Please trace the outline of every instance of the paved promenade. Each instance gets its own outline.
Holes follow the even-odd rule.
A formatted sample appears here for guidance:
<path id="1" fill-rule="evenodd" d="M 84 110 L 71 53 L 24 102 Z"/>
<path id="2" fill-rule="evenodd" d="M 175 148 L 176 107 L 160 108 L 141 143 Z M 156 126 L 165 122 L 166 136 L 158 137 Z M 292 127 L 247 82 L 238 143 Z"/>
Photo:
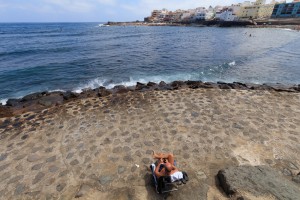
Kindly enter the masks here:
<path id="1" fill-rule="evenodd" d="M 118 94 L 102 98 L 92 98 L 77 100 L 36 113 L 25 113 L 19 116 L 0 119 L 0 199 L 72 199 L 76 196 L 82 199 L 161 199 L 165 197 L 155 193 L 151 183 L 151 177 L 148 167 L 153 161 L 151 156 L 152 150 L 159 152 L 172 152 L 175 156 L 179 168 L 189 173 L 190 181 L 167 197 L 170 199 L 229 199 L 216 187 L 215 176 L 219 170 L 228 166 L 249 165 L 267 165 L 279 171 L 287 180 L 300 171 L 300 93 L 239 90 L 202 89 L 180 89 L 182 90 L 166 91 L 131 92 Z M 272 194 L 257 199 L 273 199 Z"/>

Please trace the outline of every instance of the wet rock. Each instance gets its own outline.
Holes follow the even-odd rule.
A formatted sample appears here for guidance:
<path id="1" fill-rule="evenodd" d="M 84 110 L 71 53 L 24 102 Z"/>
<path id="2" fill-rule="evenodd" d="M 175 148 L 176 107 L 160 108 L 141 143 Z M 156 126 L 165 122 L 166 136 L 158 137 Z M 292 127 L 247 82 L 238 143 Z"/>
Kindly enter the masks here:
<path id="1" fill-rule="evenodd" d="M 36 92 L 38 93 L 34 93 L 24 96 L 21 100 L 21 102 L 23 102 L 35 100 L 47 95 L 48 94 L 50 93 L 46 92 Z"/>
<path id="2" fill-rule="evenodd" d="M 95 91 L 97 92 L 97 96 L 99 97 L 103 97 L 108 96 L 113 93 L 109 90 L 108 90 L 104 87 L 100 87 Z"/>
<path id="3" fill-rule="evenodd" d="M 219 88 L 218 84 L 209 82 L 204 82 L 206 83 L 201 83 L 199 84 L 199 88 Z"/>
<path id="4" fill-rule="evenodd" d="M 237 195 L 241 191 L 246 191 L 253 195 L 258 197 L 268 195 L 272 195 L 278 199 L 297 199 L 300 192 L 300 188 L 296 186 L 293 182 L 286 179 L 279 173 L 273 169 L 267 166 L 240 166 L 236 167 L 229 167 L 218 172 L 217 177 L 219 181 L 220 185 L 227 195 Z"/>
<path id="5" fill-rule="evenodd" d="M 38 100 L 38 103 L 43 106 L 48 107 L 52 105 L 56 105 L 64 103 L 63 102 L 63 96 L 62 96 L 59 94 L 51 94 L 53 95 L 43 97 Z"/>
<path id="6" fill-rule="evenodd" d="M 186 85 L 185 82 L 181 81 L 174 81 L 170 84 L 173 89 L 178 89 Z"/>
<path id="7" fill-rule="evenodd" d="M 96 91 L 95 91 L 90 88 L 86 88 L 85 90 L 84 88 L 80 94 L 77 95 L 79 95 L 78 98 L 83 98 L 92 97 L 96 97 L 97 95 Z"/>
<path id="8" fill-rule="evenodd" d="M 141 90 L 148 89 L 150 88 L 145 84 L 138 82 L 137 83 L 135 89 L 137 90 Z"/>
<path id="9" fill-rule="evenodd" d="M 76 98 L 80 95 L 78 94 L 70 91 L 66 91 L 68 92 L 63 93 L 63 98 L 64 100 L 68 100 Z"/>
<path id="10" fill-rule="evenodd" d="M 152 87 L 157 86 L 157 83 L 152 82 L 148 82 L 147 85 L 148 87 Z"/>
<path id="11" fill-rule="evenodd" d="M 131 90 L 128 89 L 128 88 L 122 85 L 118 85 L 114 87 L 113 90 L 114 93 L 121 93 L 119 94 L 123 93 L 126 93 Z"/>
<path id="12" fill-rule="evenodd" d="M 232 89 L 227 83 L 221 82 L 217 82 L 217 84 L 218 84 L 220 89 Z"/>
<path id="13" fill-rule="evenodd" d="M 228 83 L 228 84 L 231 88 L 236 89 L 247 90 L 248 89 L 247 85 L 239 82 L 234 82 L 232 83 Z"/>
<path id="14" fill-rule="evenodd" d="M 159 89 L 162 90 L 172 90 L 172 87 L 164 82 L 165 81 L 161 81 L 158 86 Z"/>
<path id="15" fill-rule="evenodd" d="M 6 106 L 16 107 L 16 106 L 20 105 L 21 101 L 20 99 L 8 99 L 6 103 Z"/>

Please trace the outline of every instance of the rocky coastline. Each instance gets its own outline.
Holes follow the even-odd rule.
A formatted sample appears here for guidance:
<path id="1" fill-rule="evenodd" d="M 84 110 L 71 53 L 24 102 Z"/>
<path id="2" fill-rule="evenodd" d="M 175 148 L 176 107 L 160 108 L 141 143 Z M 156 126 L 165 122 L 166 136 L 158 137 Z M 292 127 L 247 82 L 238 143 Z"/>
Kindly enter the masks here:
<path id="1" fill-rule="evenodd" d="M 43 92 L 31 94 L 19 99 L 10 99 L 7 104 L 0 107 L 0 199 L 131 199 L 135 200 L 152 199 L 249 200 L 299 199 L 300 189 L 300 103 L 300 85 L 234 83 L 190 81 L 175 81 L 170 83 L 139 83 L 131 87 L 119 86 L 109 89 L 102 87 L 94 89 L 85 89 L 81 94 L 70 92 Z M 178 191 L 167 194 L 156 194 L 149 165 L 155 161 L 151 156 L 153 152 L 170 152 L 174 154 L 178 168 L 187 172 L 190 180 L 186 184 L 178 185 Z"/>
<path id="2" fill-rule="evenodd" d="M 300 30 L 300 21 L 297 19 L 269 19 L 271 20 L 267 20 L 245 21 L 213 21 L 215 20 L 209 21 L 203 21 L 195 22 L 191 23 L 191 22 L 187 23 L 181 22 L 163 22 L 159 23 L 139 22 L 141 21 L 133 22 L 108 22 L 103 26 L 177 26 L 190 27 L 188 26 L 195 27 L 237 27 L 258 28 L 286 28 L 294 30 Z"/>
<path id="3" fill-rule="evenodd" d="M 153 82 L 145 83 L 137 82 L 136 86 L 127 87 L 122 85 L 118 85 L 111 89 L 106 89 L 105 87 L 101 87 L 94 89 L 84 89 L 81 93 L 77 93 L 69 91 L 65 92 L 47 92 L 49 91 L 39 92 L 27 95 L 22 98 L 18 99 L 8 99 L 6 105 L 0 105 L 0 117 L 10 117 L 14 115 L 30 111 L 38 111 L 53 106 L 57 106 L 62 104 L 73 100 L 94 97 L 104 97 L 113 94 L 132 92 L 142 92 L 156 90 L 162 90 L 160 91 L 169 90 L 177 90 L 183 88 L 192 88 L 190 89 L 205 88 L 233 89 L 242 90 L 261 90 L 281 92 L 300 92 L 300 84 L 296 85 L 270 84 L 259 84 L 245 83 L 235 82 L 231 83 L 219 82 L 215 83 L 211 82 L 193 81 L 175 81 L 168 84 L 163 81 L 157 84 Z"/>

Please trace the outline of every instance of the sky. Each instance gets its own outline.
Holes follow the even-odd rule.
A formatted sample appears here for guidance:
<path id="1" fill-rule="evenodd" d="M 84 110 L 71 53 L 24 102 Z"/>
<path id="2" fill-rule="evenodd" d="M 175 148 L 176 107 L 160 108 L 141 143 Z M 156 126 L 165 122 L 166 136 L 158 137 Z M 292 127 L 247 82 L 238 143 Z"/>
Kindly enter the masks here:
<path id="1" fill-rule="evenodd" d="M 145 17 L 150 15 L 152 10 L 165 8 L 169 10 L 184 9 L 189 9 L 199 7 L 204 7 L 220 5 L 230 5 L 234 3 L 240 3 L 245 0 L 167 0 L 0 0 L 0 22 L 96 22 L 119 21 L 128 21 L 143 20 Z"/>

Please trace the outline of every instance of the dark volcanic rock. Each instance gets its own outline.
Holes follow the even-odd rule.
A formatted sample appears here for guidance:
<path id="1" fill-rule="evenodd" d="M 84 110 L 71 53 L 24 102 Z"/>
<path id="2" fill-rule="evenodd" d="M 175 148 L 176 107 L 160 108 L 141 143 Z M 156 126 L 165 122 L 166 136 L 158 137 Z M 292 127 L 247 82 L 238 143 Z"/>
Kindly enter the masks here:
<path id="1" fill-rule="evenodd" d="M 148 87 L 152 87 L 157 86 L 157 83 L 152 82 L 148 82 L 147 85 Z"/>
<path id="2" fill-rule="evenodd" d="M 150 88 L 146 85 L 142 83 L 138 82 L 137 83 L 135 89 L 138 90 L 142 90 Z"/>
<path id="3" fill-rule="evenodd" d="M 228 84 L 231 88 L 236 89 L 247 90 L 248 89 L 247 85 L 239 82 L 234 82 L 232 83 L 228 83 Z"/>
<path id="4" fill-rule="evenodd" d="M 10 106 L 14 107 L 20 104 L 21 100 L 19 99 L 8 99 L 7 104 L 6 102 L 6 106 Z"/>
<path id="5" fill-rule="evenodd" d="M 99 97 L 103 97 L 108 96 L 113 93 L 109 90 L 108 90 L 104 87 L 100 87 L 96 89 L 97 95 Z"/>
<path id="6" fill-rule="evenodd" d="M 66 91 L 68 92 L 63 93 L 63 98 L 64 100 L 68 100 L 76 98 L 80 95 L 78 94 L 70 91 Z"/>
<path id="7" fill-rule="evenodd" d="M 86 88 L 88 89 L 84 89 L 79 95 L 79 98 L 94 97 L 97 95 L 95 91 L 90 88 Z"/>
<path id="8" fill-rule="evenodd" d="M 47 107 L 53 105 L 62 104 L 64 99 L 63 96 L 64 95 L 58 94 L 51 94 L 51 95 L 43 97 L 41 97 L 38 101 L 39 104 Z"/>
<path id="9" fill-rule="evenodd" d="M 199 88 L 219 88 L 218 84 L 210 82 L 204 82 L 206 83 L 201 83 L 199 84 Z"/>
<path id="10" fill-rule="evenodd" d="M 114 93 L 128 93 L 126 92 L 130 91 L 126 86 L 120 85 L 118 85 L 114 87 L 113 90 Z"/>
<path id="11" fill-rule="evenodd" d="M 226 83 L 222 82 L 217 82 L 217 84 L 218 84 L 220 89 L 232 89 L 232 87 L 230 87 L 230 85 Z"/>
<path id="12" fill-rule="evenodd" d="M 174 89 L 178 89 L 186 85 L 185 82 L 181 81 L 174 81 L 170 84 L 173 88 Z"/>
<path id="13" fill-rule="evenodd" d="M 300 192 L 300 188 L 296 186 L 293 182 L 285 178 L 279 173 L 273 169 L 267 166 L 240 166 L 236 167 L 229 167 L 218 172 L 217 176 L 221 186 L 227 195 L 237 195 L 241 191 L 246 191 L 258 197 L 268 194 L 272 195 L 278 199 L 298 199 Z"/>
<path id="14" fill-rule="evenodd" d="M 48 95 L 46 94 L 50 94 L 47 92 L 36 92 L 38 93 L 34 93 L 24 96 L 21 100 L 21 102 L 24 102 L 38 99 L 42 97 Z"/>

